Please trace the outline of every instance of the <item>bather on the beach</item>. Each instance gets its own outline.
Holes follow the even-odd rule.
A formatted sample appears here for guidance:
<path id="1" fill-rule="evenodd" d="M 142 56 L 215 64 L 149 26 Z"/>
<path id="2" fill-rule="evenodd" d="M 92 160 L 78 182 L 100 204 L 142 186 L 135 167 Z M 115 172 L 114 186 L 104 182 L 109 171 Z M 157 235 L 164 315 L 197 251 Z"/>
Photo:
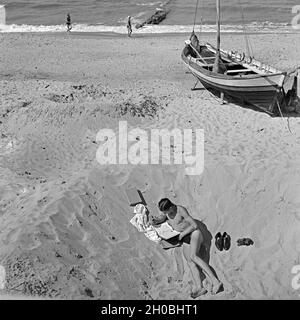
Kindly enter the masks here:
<path id="1" fill-rule="evenodd" d="M 197 255 L 203 242 L 203 236 L 196 222 L 189 214 L 186 208 L 182 206 L 174 204 L 167 198 L 165 198 L 160 200 L 158 205 L 159 209 L 164 215 L 170 225 L 176 230 L 180 232 L 179 239 L 183 244 L 183 253 L 191 271 L 194 284 L 194 287 L 191 293 L 191 297 L 195 298 L 204 294 L 208 291 L 203 287 L 199 271 L 197 267 L 198 266 L 204 271 L 212 283 L 212 293 L 215 294 L 221 289 L 222 283 L 216 278 L 208 264 Z"/>
<path id="2" fill-rule="evenodd" d="M 132 29 L 131 18 L 133 17 L 129 16 L 128 15 L 127 27 L 128 35 L 130 38 L 132 33 Z"/>
<path id="3" fill-rule="evenodd" d="M 72 28 L 71 18 L 69 12 L 67 15 L 66 22 L 67 28 L 67 32 L 70 32 Z"/>

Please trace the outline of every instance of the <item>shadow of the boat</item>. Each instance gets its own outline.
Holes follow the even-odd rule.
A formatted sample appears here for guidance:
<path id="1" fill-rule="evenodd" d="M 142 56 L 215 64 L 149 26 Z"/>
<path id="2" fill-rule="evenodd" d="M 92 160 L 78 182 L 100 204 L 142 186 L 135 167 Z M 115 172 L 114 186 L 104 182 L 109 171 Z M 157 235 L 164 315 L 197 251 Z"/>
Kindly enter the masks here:
<path id="1" fill-rule="evenodd" d="M 300 117 L 300 106 L 294 107 L 294 111 L 288 111 L 284 109 L 287 109 L 283 106 L 280 106 L 280 111 L 278 107 L 272 112 L 270 112 L 266 109 L 264 107 L 260 107 L 256 105 L 243 100 L 236 97 L 234 97 L 225 93 L 223 98 L 224 102 L 223 104 L 229 104 L 231 103 L 243 108 L 250 109 L 254 111 L 263 113 L 267 114 L 271 117 L 288 117 L 286 118 L 295 117 Z M 198 90 L 206 90 L 218 99 L 220 100 L 219 103 L 222 104 L 221 101 L 222 102 L 221 94 L 219 91 L 212 88 L 207 88 L 203 86 L 201 87 L 192 89 L 193 91 Z"/>

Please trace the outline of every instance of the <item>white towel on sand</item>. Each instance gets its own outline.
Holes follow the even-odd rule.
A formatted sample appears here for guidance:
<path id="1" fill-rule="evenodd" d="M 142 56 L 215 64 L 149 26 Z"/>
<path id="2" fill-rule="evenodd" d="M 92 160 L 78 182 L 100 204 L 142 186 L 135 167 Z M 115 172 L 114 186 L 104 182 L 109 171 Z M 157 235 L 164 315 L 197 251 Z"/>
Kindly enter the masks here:
<path id="1" fill-rule="evenodd" d="M 130 220 L 130 223 L 136 227 L 139 232 L 143 232 L 148 239 L 157 243 L 161 241 L 161 240 L 153 226 L 149 224 L 148 218 L 147 211 L 146 207 L 142 204 L 137 204 L 134 208 L 134 213 L 135 213 L 134 217 Z"/>

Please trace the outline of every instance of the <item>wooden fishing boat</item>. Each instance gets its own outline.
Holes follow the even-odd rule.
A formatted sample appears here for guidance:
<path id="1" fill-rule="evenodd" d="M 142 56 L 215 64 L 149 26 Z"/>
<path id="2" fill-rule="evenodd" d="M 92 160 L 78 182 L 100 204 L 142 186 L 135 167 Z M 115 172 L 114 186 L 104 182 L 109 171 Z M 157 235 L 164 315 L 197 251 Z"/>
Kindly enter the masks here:
<path id="1" fill-rule="evenodd" d="M 228 99 L 243 105 L 248 105 L 272 115 L 277 115 L 284 103 L 285 93 L 283 89 L 283 85 L 287 76 L 287 73 L 276 69 L 257 60 L 252 57 L 248 57 L 244 54 L 240 54 L 236 52 L 220 50 L 220 1 L 217 0 L 217 48 L 207 43 L 200 45 L 198 38 L 193 31 L 189 40 L 185 41 L 185 46 L 182 52 L 182 59 L 190 71 L 203 86 L 214 94 L 224 99 Z"/>

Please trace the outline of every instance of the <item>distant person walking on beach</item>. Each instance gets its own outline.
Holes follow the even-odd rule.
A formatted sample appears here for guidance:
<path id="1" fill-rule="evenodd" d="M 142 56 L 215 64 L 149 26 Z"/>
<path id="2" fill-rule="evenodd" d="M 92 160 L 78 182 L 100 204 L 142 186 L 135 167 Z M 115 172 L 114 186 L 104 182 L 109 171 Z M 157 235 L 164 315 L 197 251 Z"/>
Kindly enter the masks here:
<path id="1" fill-rule="evenodd" d="M 128 17 L 127 25 L 128 37 L 131 37 L 132 32 L 132 28 L 131 19 L 133 17 L 129 16 Z"/>
<path id="2" fill-rule="evenodd" d="M 72 28 L 71 17 L 69 13 L 67 15 L 66 22 L 67 28 L 67 32 L 70 32 Z"/>
<path id="3" fill-rule="evenodd" d="M 218 293 L 222 286 L 222 284 L 216 277 L 207 263 L 198 256 L 201 245 L 203 244 L 204 238 L 196 222 L 189 214 L 186 208 L 182 206 L 174 204 L 167 198 L 162 198 L 159 202 L 158 206 L 160 211 L 164 214 L 167 221 L 173 228 L 175 230 L 180 232 L 178 239 L 183 245 L 183 253 L 186 260 L 191 271 L 192 276 L 195 288 L 191 291 L 191 297 L 195 298 L 204 294 L 208 291 L 203 288 L 198 268 L 199 267 L 201 268 L 212 283 L 212 293 L 214 294 Z"/>

